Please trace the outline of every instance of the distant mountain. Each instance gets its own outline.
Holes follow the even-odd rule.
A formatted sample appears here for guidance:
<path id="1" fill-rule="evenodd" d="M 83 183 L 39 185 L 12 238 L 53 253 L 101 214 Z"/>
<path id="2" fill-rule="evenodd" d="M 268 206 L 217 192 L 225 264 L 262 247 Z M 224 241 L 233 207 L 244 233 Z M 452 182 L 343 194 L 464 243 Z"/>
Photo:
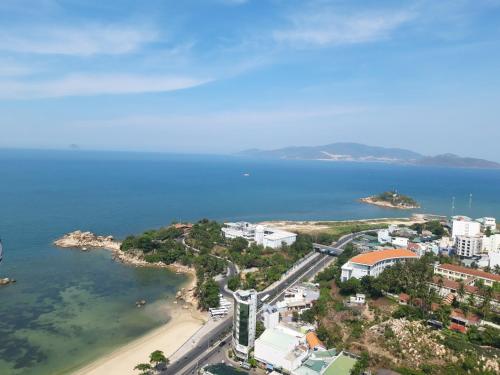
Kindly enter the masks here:
<path id="1" fill-rule="evenodd" d="M 420 159 L 424 156 L 409 150 L 394 148 L 386 148 L 366 145 L 355 143 L 334 143 L 328 145 L 320 146 L 290 147 L 274 150 L 261 150 L 257 149 L 247 150 L 239 153 L 239 155 L 268 158 L 293 159 L 315 159 L 363 161 L 365 160 L 382 161 L 408 161 Z"/>
<path id="2" fill-rule="evenodd" d="M 416 164 L 423 165 L 449 167 L 478 168 L 485 168 L 496 169 L 500 168 L 500 163 L 482 159 L 466 157 L 461 157 L 457 155 L 448 153 L 449 154 L 444 154 L 435 156 L 431 156 L 425 157 L 416 161 Z"/>
<path id="3" fill-rule="evenodd" d="M 335 143 L 327 145 L 317 146 L 289 147 L 273 150 L 265 150 L 253 149 L 242 151 L 236 155 L 272 159 L 320 160 L 364 162 L 382 162 L 400 164 L 407 164 L 451 167 L 476 168 L 500 168 L 500 164 L 495 162 L 481 159 L 461 157 L 453 154 L 447 154 L 435 156 L 426 156 L 406 149 L 371 146 L 355 143 Z"/>

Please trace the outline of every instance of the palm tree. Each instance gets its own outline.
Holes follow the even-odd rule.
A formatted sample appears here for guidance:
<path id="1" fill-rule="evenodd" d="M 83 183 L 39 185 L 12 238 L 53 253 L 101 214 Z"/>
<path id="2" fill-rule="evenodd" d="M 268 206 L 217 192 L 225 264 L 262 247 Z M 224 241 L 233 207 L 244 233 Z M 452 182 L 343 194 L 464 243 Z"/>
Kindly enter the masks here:
<path id="1" fill-rule="evenodd" d="M 161 366 L 161 369 L 165 369 L 169 364 L 170 363 L 169 359 L 165 356 L 163 352 L 159 350 L 156 350 L 150 354 L 150 362 L 151 364 L 155 364 L 155 368 L 157 369 Z"/>
<path id="2" fill-rule="evenodd" d="M 151 366 L 149 363 L 143 363 L 136 365 L 134 368 L 134 370 L 138 370 L 140 371 L 140 375 L 147 375 L 151 374 L 152 367 Z"/>
<path id="3" fill-rule="evenodd" d="M 462 280 L 460 280 L 459 285 L 459 289 L 458 287 L 457 293 L 459 297 L 460 301 L 462 301 L 464 297 L 465 293 L 465 286 Z"/>
<path id="4" fill-rule="evenodd" d="M 500 274 L 500 265 L 497 264 L 496 266 L 495 264 L 494 271 L 496 274 Z"/>
<path id="5" fill-rule="evenodd" d="M 471 305 L 469 306 L 474 307 L 476 303 L 476 301 L 475 297 L 472 293 L 470 294 L 469 295 L 467 301 L 468 305 Z"/>
<path id="6" fill-rule="evenodd" d="M 486 287 L 485 286 L 484 291 L 482 294 L 483 300 L 481 308 L 484 317 L 485 317 L 489 314 L 490 308 L 490 303 L 493 296 L 493 289 L 490 287 Z"/>

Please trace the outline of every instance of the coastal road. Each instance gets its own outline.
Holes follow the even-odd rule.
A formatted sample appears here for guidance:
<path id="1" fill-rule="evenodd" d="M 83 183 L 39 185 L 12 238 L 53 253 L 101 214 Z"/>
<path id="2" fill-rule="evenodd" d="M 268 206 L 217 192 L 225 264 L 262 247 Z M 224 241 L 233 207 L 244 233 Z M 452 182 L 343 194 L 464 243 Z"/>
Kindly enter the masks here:
<path id="1" fill-rule="evenodd" d="M 221 325 L 215 328 L 207 337 L 200 340 L 196 346 L 181 359 L 171 364 L 162 374 L 168 375 L 181 374 L 193 374 L 213 356 L 219 354 L 221 350 L 226 350 L 229 348 L 231 339 L 232 317 L 228 316 Z M 314 258 L 314 265 L 307 261 L 301 268 L 284 280 L 276 287 L 263 293 L 265 295 L 269 294 L 270 296 L 266 303 L 273 303 L 282 298 L 286 290 L 291 286 L 300 281 L 307 280 L 316 274 L 332 260 L 332 256 L 320 254 L 318 258 Z M 341 248 L 363 233 L 362 232 L 343 236 L 335 245 L 336 248 Z"/>

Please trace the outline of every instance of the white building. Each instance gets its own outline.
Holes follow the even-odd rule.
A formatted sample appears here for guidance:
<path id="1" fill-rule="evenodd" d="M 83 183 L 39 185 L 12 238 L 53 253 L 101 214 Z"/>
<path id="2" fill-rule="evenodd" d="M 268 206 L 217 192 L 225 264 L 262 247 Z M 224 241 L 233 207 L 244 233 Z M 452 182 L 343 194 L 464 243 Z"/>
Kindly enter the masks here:
<path id="1" fill-rule="evenodd" d="M 357 292 L 355 296 L 350 296 L 349 302 L 352 304 L 365 304 L 366 300 L 366 298 L 365 294 L 358 293 Z"/>
<path id="2" fill-rule="evenodd" d="M 382 229 L 377 232 L 377 238 L 378 242 L 382 244 L 391 243 L 392 239 L 391 235 L 390 234 L 389 229 Z"/>
<path id="3" fill-rule="evenodd" d="M 283 300 L 277 303 L 277 307 L 280 309 L 285 309 L 289 311 L 302 311 L 311 308 L 314 301 L 318 300 L 320 295 L 318 288 L 311 284 L 304 283 L 290 288 L 286 290 Z"/>
<path id="4" fill-rule="evenodd" d="M 279 323 L 279 312 L 277 307 L 269 305 L 266 305 L 263 310 L 263 314 L 262 315 L 264 327 L 267 329 L 271 329 L 277 327 Z"/>
<path id="5" fill-rule="evenodd" d="M 481 252 L 485 253 L 494 252 L 500 252 L 500 234 L 495 234 L 488 237 L 489 236 L 483 236 L 482 243 Z"/>
<path id="6" fill-rule="evenodd" d="M 294 233 L 275 229 L 258 225 L 256 227 L 255 242 L 259 245 L 275 249 L 281 248 L 283 244 L 288 245 L 292 245 L 296 240 L 297 235 Z"/>
<path id="7" fill-rule="evenodd" d="M 405 237 L 392 237 L 391 240 L 391 244 L 398 247 L 402 248 L 406 248 L 408 247 L 409 239 Z"/>
<path id="8" fill-rule="evenodd" d="M 377 277 L 385 268 L 393 265 L 398 262 L 405 261 L 411 259 L 418 259 L 417 254 L 407 249 L 388 249 L 386 250 L 382 250 L 370 252 L 358 255 L 352 258 L 340 268 L 342 269 L 341 280 L 346 281 L 353 277 L 360 279 L 364 276 L 370 276 Z"/>
<path id="9" fill-rule="evenodd" d="M 482 236 L 478 235 L 472 236 L 460 235 L 455 237 L 455 249 L 458 256 L 471 258 L 470 257 L 478 256 L 481 252 L 482 244 Z"/>
<path id="10" fill-rule="evenodd" d="M 455 243 L 457 236 L 476 236 L 480 234 L 481 229 L 481 225 L 480 223 L 469 218 L 464 216 L 454 216 L 452 223 L 452 238 Z"/>
<path id="11" fill-rule="evenodd" d="M 222 228 L 222 231 L 225 237 L 225 238 L 232 239 L 240 237 L 245 239 L 249 241 L 255 241 L 255 225 L 251 224 L 247 222 L 236 222 L 234 223 L 225 223 L 225 227 Z"/>
<path id="12" fill-rule="evenodd" d="M 497 267 L 495 266 L 500 266 L 500 251 L 496 251 L 498 252 L 490 252 L 488 253 L 489 263 L 489 267 L 492 268 Z"/>
<path id="13" fill-rule="evenodd" d="M 275 249 L 281 248 L 283 244 L 288 245 L 292 245 L 296 240 L 297 234 L 260 225 L 256 225 L 245 222 L 238 222 L 236 223 L 225 223 L 225 225 L 222 229 L 225 238 L 232 239 L 240 237 L 246 239 L 251 242 L 255 242 L 256 244 Z"/>
<path id="14" fill-rule="evenodd" d="M 250 351 L 254 346 L 256 329 L 257 305 L 257 292 L 254 290 L 239 290 L 233 293 L 234 301 L 233 331 L 232 338 L 233 349 L 237 357 L 244 359 L 247 359 Z"/>
<path id="15" fill-rule="evenodd" d="M 274 328 L 265 330 L 262 334 L 255 342 L 254 358 L 265 365 L 269 369 L 276 369 L 290 373 L 301 365 L 307 359 L 309 352 L 305 336 L 304 334 L 280 325 Z"/>
<path id="16" fill-rule="evenodd" d="M 496 219 L 492 217 L 485 217 L 475 220 L 478 222 L 479 222 L 483 230 L 485 230 L 489 228 L 492 232 L 495 232 L 497 228 L 496 223 Z"/>

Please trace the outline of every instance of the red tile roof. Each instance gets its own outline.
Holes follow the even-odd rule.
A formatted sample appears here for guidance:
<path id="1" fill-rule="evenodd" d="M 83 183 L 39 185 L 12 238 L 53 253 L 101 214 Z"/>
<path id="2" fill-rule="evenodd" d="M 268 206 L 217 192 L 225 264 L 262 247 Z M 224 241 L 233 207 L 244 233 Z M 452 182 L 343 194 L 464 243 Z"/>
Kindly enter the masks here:
<path id="1" fill-rule="evenodd" d="M 408 302 L 410 300 L 410 296 L 409 295 L 405 293 L 401 293 L 399 296 L 399 300 L 401 301 Z"/>
<path id="2" fill-rule="evenodd" d="M 471 324 L 475 324 L 479 323 L 481 319 L 478 315 L 472 313 L 468 313 L 466 317 L 464 313 L 461 309 L 455 309 L 451 312 L 450 316 L 453 318 L 457 318 L 461 319 L 466 320 Z"/>
<path id="3" fill-rule="evenodd" d="M 324 347 L 324 344 L 322 343 L 314 332 L 310 332 L 306 334 L 306 339 L 310 349 L 314 349 L 318 347 Z"/>
<path id="4" fill-rule="evenodd" d="M 474 269 L 456 265 L 450 264 L 442 264 L 438 266 L 438 268 L 451 271 L 463 273 L 465 274 L 492 280 L 499 282 L 500 282 L 500 275 L 497 275 L 483 271 L 478 269 Z"/>
<path id="5" fill-rule="evenodd" d="M 417 258 L 417 255 L 413 252 L 409 250 L 405 249 L 385 249 L 387 250 L 382 250 L 370 252 L 358 255 L 349 260 L 351 261 L 349 262 L 367 265 L 373 265 L 383 260 L 398 258 Z"/>

